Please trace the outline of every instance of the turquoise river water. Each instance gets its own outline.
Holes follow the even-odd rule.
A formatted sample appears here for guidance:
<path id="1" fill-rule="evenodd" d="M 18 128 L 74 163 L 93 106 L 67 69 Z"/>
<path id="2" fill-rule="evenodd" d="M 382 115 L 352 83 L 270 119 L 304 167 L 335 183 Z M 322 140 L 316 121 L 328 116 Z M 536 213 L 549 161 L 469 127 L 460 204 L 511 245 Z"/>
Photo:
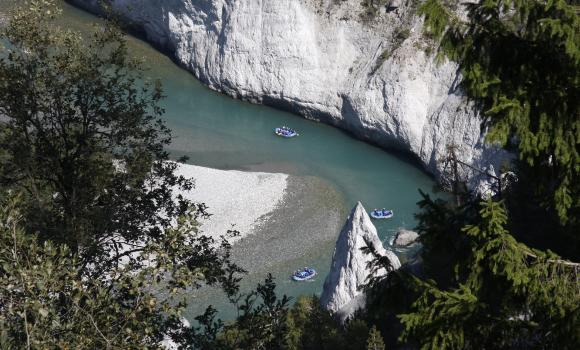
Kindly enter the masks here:
<path id="1" fill-rule="evenodd" d="M 173 61 L 137 38 L 129 38 L 132 54 L 145 59 L 150 77 L 161 79 L 167 97 L 164 103 L 166 124 L 174 131 L 175 140 L 170 150 L 175 156 L 188 155 L 192 164 L 223 169 L 255 170 L 288 173 L 309 184 L 313 190 L 301 189 L 314 197 L 309 202 L 313 209 L 300 207 L 300 198 L 294 198 L 296 210 L 305 212 L 284 223 L 284 228 L 270 227 L 281 237 L 298 234 L 297 228 L 303 231 L 300 223 L 311 219 L 311 237 L 319 231 L 330 230 L 330 236 L 310 245 L 308 237 L 303 247 L 286 253 L 290 257 L 277 264 L 271 261 L 263 265 L 268 269 L 251 269 L 247 281 L 248 285 L 262 279 L 269 269 L 277 279 L 280 291 L 292 296 L 320 293 L 325 276 L 328 271 L 335 240 L 350 208 L 360 200 L 368 210 L 377 207 L 393 208 L 396 214 L 391 220 L 378 222 L 376 226 L 385 245 L 399 227 L 413 228 L 415 224 L 414 214 L 417 210 L 416 202 L 420 199 L 418 188 L 430 193 L 435 182 L 410 161 L 355 139 L 335 128 L 267 107 L 238 101 L 209 90 L 186 71 L 177 66 Z M 64 17 L 59 20 L 61 25 L 82 30 L 90 29 L 98 21 L 96 17 L 64 4 Z M 320 270 L 320 275 L 314 282 L 301 284 L 293 283 L 287 279 L 293 268 L 311 264 Z M 299 130 L 301 137 L 290 140 L 282 139 L 273 135 L 272 128 L 287 124 Z M 223 300 L 211 293 L 207 295 L 199 294 L 200 302 L 195 304 L 189 316 L 198 312 L 204 303 L 212 303 L 223 306 Z M 324 215 L 312 217 L 308 214 L 321 207 L 338 214 L 331 225 L 326 225 Z M 0 0 L 0 13 L 13 4 L 13 1 Z M 264 249 L 277 243 L 258 240 L 251 244 L 258 247 L 264 242 Z M 269 256 L 258 249 L 254 253 Z M 398 255 L 405 256 L 406 251 L 398 251 Z"/>

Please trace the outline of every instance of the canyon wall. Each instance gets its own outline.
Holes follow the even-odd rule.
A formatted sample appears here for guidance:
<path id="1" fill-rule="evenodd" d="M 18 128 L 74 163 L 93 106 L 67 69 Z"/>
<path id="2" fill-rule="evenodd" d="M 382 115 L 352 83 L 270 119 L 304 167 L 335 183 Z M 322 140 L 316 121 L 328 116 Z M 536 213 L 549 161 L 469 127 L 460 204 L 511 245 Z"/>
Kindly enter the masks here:
<path id="1" fill-rule="evenodd" d="M 422 19 L 416 16 L 415 1 L 394 1 L 395 7 L 380 7 L 374 12 L 360 0 L 108 0 L 114 12 L 120 13 L 125 23 L 144 34 L 149 41 L 173 55 L 176 61 L 213 89 L 241 99 L 273 106 L 294 112 L 307 118 L 324 122 L 346 130 L 356 137 L 387 149 L 396 149 L 414 155 L 427 170 L 438 177 L 444 170 L 448 146 L 457 145 L 460 160 L 486 171 L 497 169 L 505 153 L 497 148 L 484 145 L 478 112 L 466 99 L 459 86 L 458 66 L 452 62 L 435 63 L 434 44 L 422 34 Z M 97 0 L 70 0 L 74 4 L 96 13 L 102 12 Z M 470 186 L 482 188 L 486 179 L 478 174 L 465 174 L 471 176 Z"/>

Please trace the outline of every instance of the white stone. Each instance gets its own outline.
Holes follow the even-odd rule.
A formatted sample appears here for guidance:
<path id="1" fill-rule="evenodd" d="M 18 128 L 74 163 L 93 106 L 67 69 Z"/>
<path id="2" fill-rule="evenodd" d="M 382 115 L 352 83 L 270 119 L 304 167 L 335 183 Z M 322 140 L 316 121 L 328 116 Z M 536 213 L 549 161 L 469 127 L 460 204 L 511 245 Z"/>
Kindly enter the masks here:
<path id="1" fill-rule="evenodd" d="M 323 290 L 320 300 L 322 306 L 333 313 L 343 324 L 356 310 L 365 307 L 365 294 L 359 288 L 367 283 L 370 272 L 367 265 L 374 257 L 363 252 L 362 248 L 372 245 L 378 254 L 388 257 L 394 269 L 398 269 L 401 265 L 396 255 L 384 248 L 378 236 L 377 231 L 366 211 L 359 201 L 353 209 L 338 237 L 333 257 L 330 271 L 325 281 Z M 376 272 L 376 276 L 384 276 L 389 272 L 383 268 Z"/>
<path id="2" fill-rule="evenodd" d="M 418 233 L 417 232 L 404 229 L 400 229 L 396 234 L 395 238 L 393 242 L 393 245 L 400 246 L 407 246 L 412 244 L 416 242 L 419 237 Z"/>
<path id="3" fill-rule="evenodd" d="M 506 154 L 499 149 L 484 145 L 478 113 L 459 88 L 458 65 L 452 62 L 435 63 L 433 57 L 426 54 L 424 48 L 431 45 L 422 35 L 422 19 L 416 16 L 411 2 L 399 2 L 397 11 L 382 13 L 369 23 L 364 22 L 360 15 L 364 10 L 360 0 L 171 0 L 158 1 L 140 0 L 111 0 L 114 9 L 122 13 L 127 21 L 145 32 L 148 40 L 172 52 L 180 63 L 211 88 L 245 100 L 272 105 L 298 113 L 307 118 L 319 120 L 347 130 L 359 138 L 386 148 L 396 148 L 414 154 L 429 171 L 437 176 L 441 175 L 448 144 L 458 145 L 461 160 L 481 169 L 487 169 L 491 163 L 497 168 Z M 72 0 L 96 13 L 98 0 Z M 480 188 L 482 175 L 469 172 L 472 188 Z M 406 29 L 410 36 L 401 43 L 394 34 Z M 382 62 L 381 55 L 389 57 Z"/>
<path id="4" fill-rule="evenodd" d="M 388 5 L 390 7 L 394 8 L 401 7 L 403 2 L 402 0 L 391 0 Z"/>

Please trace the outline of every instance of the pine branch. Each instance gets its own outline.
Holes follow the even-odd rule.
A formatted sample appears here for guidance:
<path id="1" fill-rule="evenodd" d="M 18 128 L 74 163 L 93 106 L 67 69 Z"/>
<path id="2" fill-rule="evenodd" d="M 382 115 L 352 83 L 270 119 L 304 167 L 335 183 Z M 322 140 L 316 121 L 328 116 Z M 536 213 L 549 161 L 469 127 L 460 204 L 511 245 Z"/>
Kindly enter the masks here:
<path id="1" fill-rule="evenodd" d="M 559 259 L 547 259 L 546 262 L 554 264 L 557 264 L 566 266 L 571 267 L 580 268 L 580 263 L 572 262 L 567 260 Z M 539 259 L 538 255 L 535 254 L 529 251 L 524 250 L 523 253 L 528 257 L 534 258 L 535 259 Z"/>

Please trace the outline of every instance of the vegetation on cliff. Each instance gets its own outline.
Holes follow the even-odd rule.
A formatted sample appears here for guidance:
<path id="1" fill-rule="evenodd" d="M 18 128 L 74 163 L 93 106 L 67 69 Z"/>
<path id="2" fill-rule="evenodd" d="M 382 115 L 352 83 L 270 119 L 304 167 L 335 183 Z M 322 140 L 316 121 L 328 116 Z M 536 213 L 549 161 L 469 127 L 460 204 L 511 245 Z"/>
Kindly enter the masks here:
<path id="1" fill-rule="evenodd" d="M 461 4 L 467 9 L 467 17 L 458 14 L 456 1 L 426 0 L 418 9 L 425 18 L 426 30 L 439 47 L 439 59 L 451 59 L 459 63 L 464 90 L 482 112 L 488 142 L 498 143 L 517 154 L 518 158 L 511 170 L 518 181 L 497 185 L 499 190 L 493 198 L 482 201 L 454 186 L 456 202 L 434 201 L 427 197 L 420 203 L 419 228 L 423 250 L 424 275 L 419 278 L 402 271 L 388 279 L 370 281 L 369 290 L 376 319 L 385 320 L 381 313 L 395 315 L 402 324 L 398 341 L 425 349 L 540 348 L 576 349 L 580 344 L 580 265 L 560 257 L 557 252 L 574 261 L 580 261 L 580 106 L 580 21 L 573 6 L 567 1 L 524 1 L 500 0 Z"/>

